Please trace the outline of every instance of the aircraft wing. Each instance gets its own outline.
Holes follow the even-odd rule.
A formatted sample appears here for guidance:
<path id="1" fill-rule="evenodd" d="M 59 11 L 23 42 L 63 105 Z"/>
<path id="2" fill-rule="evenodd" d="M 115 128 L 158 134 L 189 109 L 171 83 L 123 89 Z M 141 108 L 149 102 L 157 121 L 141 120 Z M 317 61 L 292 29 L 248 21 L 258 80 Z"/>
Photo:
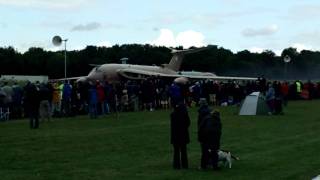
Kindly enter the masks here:
<path id="1" fill-rule="evenodd" d="M 48 80 L 53 82 L 62 81 L 68 80 L 66 81 L 71 80 L 78 80 L 76 81 L 84 79 L 88 76 L 80 76 L 78 77 L 71 77 L 67 78 L 53 79 Z"/>
<path id="2" fill-rule="evenodd" d="M 144 79 L 145 77 L 154 76 L 167 77 L 171 77 L 175 78 L 176 77 L 181 77 L 181 75 L 177 74 L 172 74 L 164 73 L 149 71 L 134 69 L 121 69 L 117 71 L 119 75 L 120 75 L 126 78 L 131 79 Z"/>
<path id="3" fill-rule="evenodd" d="M 220 80 L 256 80 L 259 78 L 247 77 L 241 77 L 225 76 L 216 76 L 218 75 L 210 76 L 202 76 L 194 75 L 186 76 L 188 75 L 183 75 L 183 77 L 186 77 L 192 79 L 205 79 Z"/>
<path id="4" fill-rule="evenodd" d="M 165 77 L 170 78 L 174 78 L 185 77 L 191 79 L 203 79 L 222 80 L 257 80 L 257 78 L 247 77 L 237 77 L 225 76 L 209 75 L 183 75 L 178 73 L 174 74 L 164 73 L 148 71 L 143 70 L 131 69 L 122 69 L 117 71 L 119 74 L 120 75 L 126 78 L 131 79 L 144 79 L 145 77 L 154 76 Z"/>

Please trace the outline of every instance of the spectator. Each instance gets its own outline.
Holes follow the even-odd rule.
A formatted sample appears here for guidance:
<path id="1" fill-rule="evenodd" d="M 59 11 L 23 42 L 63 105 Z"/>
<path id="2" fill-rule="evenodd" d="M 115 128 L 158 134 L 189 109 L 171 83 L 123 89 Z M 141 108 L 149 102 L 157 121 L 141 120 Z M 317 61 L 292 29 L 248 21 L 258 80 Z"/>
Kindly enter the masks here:
<path id="1" fill-rule="evenodd" d="M 5 92 L 6 96 L 4 100 L 4 106 L 10 109 L 11 111 L 12 107 L 12 98 L 14 91 L 13 93 L 13 88 L 9 85 L 7 81 L 6 82 L 5 80 L 4 85 L 2 88 L 3 91 Z"/>
<path id="2" fill-rule="evenodd" d="M 72 87 L 69 82 L 66 81 L 64 85 L 63 84 L 62 95 L 62 111 L 65 116 L 70 116 L 71 114 L 71 99 L 72 91 Z"/>
<path id="3" fill-rule="evenodd" d="M 98 117 L 97 111 L 98 97 L 96 87 L 93 83 L 89 88 L 88 92 L 89 96 L 89 110 L 90 118 L 94 119 Z"/>
<path id="4" fill-rule="evenodd" d="M 52 106 L 51 104 L 52 110 L 53 117 L 54 116 L 59 116 L 61 115 L 60 111 L 61 113 L 61 89 L 58 87 L 61 86 L 57 83 L 54 83 L 53 85 L 52 102 Z"/>
<path id="5" fill-rule="evenodd" d="M 13 118 L 21 118 L 22 116 L 22 102 L 23 92 L 23 88 L 20 86 L 19 86 L 17 82 L 15 82 L 12 88 L 13 90 L 12 102 L 13 104 L 12 112 Z"/>
<path id="6" fill-rule="evenodd" d="M 281 92 L 283 96 L 283 102 L 284 106 L 287 106 L 289 91 L 289 87 L 288 82 L 283 82 L 281 85 Z"/>
<path id="7" fill-rule="evenodd" d="M 167 84 L 165 87 L 160 89 L 160 96 L 161 102 L 160 100 L 161 106 L 162 108 L 167 109 L 168 109 L 169 101 L 168 103 L 169 97 L 169 87 Z"/>
<path id="8" fill-rule="evenodd" d="M 98 82 L 97 83 L 97 90 L 98 100 L 98 104 L 100 112 L 100 114 L 104 115 L 106 113 L 105 110 L 105 103 L 104 103 L 106 98 L 105 95 L 104 87 L 103 87 L 102 83 Z"/>
<path id="9" fill-rule="evenodd" d="M 146 111 L 149 107 L 149 111 L 153 111 L 154 109 L 154 105 L 155 97 L 156 93 L 154 84 L 151 78 L 148 78 L 147 80 L 142 83 L 142 87 L 141 88 L 143 101 L 144 105 L 144 109 L 146 109 Z"/>
<path id="10" fill-rule="evenodd" d="M 186 106 L 182 103 L 177 103 L 177 105 L 175 105 L 174 110 L 171 114 L 171 145 L 172 143 L 174 149 L 173 166 L 174 169 L 178 169 L 182 168 L 187 169 L 188 167 L 187 149 L 186 145 L 190 142 L 188 129 L 190 125 L 190 120 Z"/>
<path id="11" fill-rule="evenodd" d="M 174 107 L 175 107 L 175 104 L 176 106 L 178 102 L 182 101 L 182 97 L 181 90 L 179 86 L 176 82 L 173 82 L 170 87 L 169 89 L 169 93 L 171 101 L 171 106 Z"/>
<path id="12" fill-rule="evenodd" d="M 123 89 L 122 91 L 121 100 L 120 98 L 120 103 L 121 111 L 128 111 L 129 107 L 129 98 L 128 94 L 127 89 Z"/>
<path id="13" fill-rule="evenodd" d="M 27 82 L 27 84 L 24 88 L 24 93 L 25 91 L 24 98 L 24 104 L 26 112 L 30 120 L 30 127 L 31 129 L 35 129 L 39 128 L 39 103 L 40 105 L 39 96 L 39 92 L 36 86 L 30 82 Z"/>
<path id="14" fill-rule="evenodd" d="M 283 114 L 282 107 L 283 95 L 281 91 L 281 86 L 280 82 L 275 81 L 273 85 L 275 93 L 274 111 L 275 114 Z"/>
<path id="15" fill-rule="evenodd" d="M 39 90 L 40 108 L 39 107 L 40 117 L 41 121 L 45 121 L 46 118 L 50 122 L 51 112 L 49 101 L 51 97 L 49 89 L 47 85 L 43 84 L 41 84 Z"/>
<path id="16" fill-rule="evenodd" d="M 274 109 L 275 105 L 275 91 L 273 85 L 270 83 L 268 83 L 268 89 L 266 93 L 266 101 L 269 108 L 269 115 L 271 115 L 274 113 L 275 107 Z"/>
<path id="17" fill-rule="evenodd" d="M 209 162 L 210 162 L 214 170 L 218 170 L 218 156 L 217 152 L 220 147 L 220 142 L 222 127 L 219 113 L 215 111 L 215 112 L 212 113 L 207 104 L 206 99 L 202 98 L 201 98 L 199 103 L 200 107 L 198 111 L 198 141 L 200 142 L 201 146 L 202 155 L 201 156 L 201 169 L 203 170 L 207 169 L 207 166 Z"/>
<path id="18" fill-rule="evenodd" d="M 199 104 L 199 100 L 201 96 L 201 90 L 202 92 L 201 86 L 199 82 L 196 82 L 194 86 L 192 87 L 192 91 L 193 99 L 196 103 L 197 107 Z"/>

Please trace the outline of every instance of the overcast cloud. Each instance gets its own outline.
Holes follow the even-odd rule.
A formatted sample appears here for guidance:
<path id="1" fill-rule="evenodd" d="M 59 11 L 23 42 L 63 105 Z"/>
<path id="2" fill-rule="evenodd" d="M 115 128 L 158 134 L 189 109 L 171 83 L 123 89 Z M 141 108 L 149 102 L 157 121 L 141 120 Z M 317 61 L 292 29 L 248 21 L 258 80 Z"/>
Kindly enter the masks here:
<path id="1" fill-rule="evenodd" d="M 91 31 L 96 30 L 100 28 L 101 28 L 101 24 L 96 22 L 92 22 L 90 23 L 77 25 L 73 27 L 72 27 L 71 31 Z"/>
<path id="2" fill-rule="evenodd" d="M 262 28 L 247 28 L 242 31 L 242 35 L 246 37 L 264 36 L 268 36 L 273 34 L 277 32 L 279 29 L 277 25 L 269 25 L 271 26 L 267 26 Z"/>
<path id="3" fill-rule="evenodd" d="M 267 1 L 261 0 L 252 1 L 246 0 L 209 0 L 187 1 L 183 3 L 179 1 L 159 0 L 152 1 L 148 0 L 140 0 L 136 1 L 128 0 L 113 1 L 107 0 L 0 0 L 0 29 L 2 34 L 0 43 L 0 47 L 5 47 L 11 45 L 22 51 L 32 46 L 47 48 L 52 48 L 51 38 L 56 34 L 68 39 L 67 50 L 82 48 L 89 44 L 107 45 L 151 42 L 158 45 L 175 46 L 182 45 L 186 48 L 190 46 L 201 46 L 207 44 L 214 44 L 235 52 L 247 49 L 258 52 L 265 49 L 279 52 L 291 46 L 301 49 L 305 48 L 319 50 L 320 44 L 320 22 L 318 18 L 320 14 L 320 0 L 271 0 Z M 39 43 L 28 43 L 35 41 Z"/>
<path id="4" fill-rule="evenodd" d="M 78 7 L 88 3 L 91 2 L 91 3 L 95 1 L 96 0 L 0 0 L 0 5 L 18 6 L 25 7 L 41 8 L 58 9 L 63 8 L 61 9 L 66 9 Z"/>
<path id="5" fill-rule="evenodd" d="M 7 26 L 7 24 L 5 23 L 1 23 L 0 21 L 0 28 L 6 28 Z"/>
<path id="6" fill-rule="evenodd" d="M 174 47 L 179 46 L 183 46 L 184 48 L 188 48 L 193 46 L 197 47 L 201 47 L 206 45 L 206 43 L 204 41 L 205 38 L 203 34 L 202 33 L 191 30 L 180 32 L 175 36 L 173 32 L 169 29 L 162 29 L 161 28 L 159 37 L 154 40 L 150 42 L 146 42 L 154 45 L 163 46 Z"/>
<path id="7" fill-rule="evenodd" d="M 299 20 L 299 21 L 303 20 L 304 21 L 308 21 L 316 19 L 318 19 L 318 18 L 320 14 L 320 5 L 318 4 L 306 4 L 304 5 L 294 6 L 289 9 L 288 12 L 288 18 L 294 21 Z"/>

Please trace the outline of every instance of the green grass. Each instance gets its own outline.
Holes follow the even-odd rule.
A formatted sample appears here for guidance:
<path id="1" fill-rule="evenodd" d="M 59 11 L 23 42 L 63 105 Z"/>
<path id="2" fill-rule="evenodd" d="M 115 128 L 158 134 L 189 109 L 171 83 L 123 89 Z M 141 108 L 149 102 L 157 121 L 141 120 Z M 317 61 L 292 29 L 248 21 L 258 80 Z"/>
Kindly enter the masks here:
<path id="1" fill-rule="evenodd" d="M 68 179 L 80 180 L 95 179 L 107 180 L 118 179 L 154 179 L 163 180 L 186 179 L 245 179 L 310 179 L 320 173 L 320 160 L 319 156 L 320 142 L 320 115 L 319 111 L 320 101 L 299 101 L 290 103 L 283 116 L 238 116 L 236 107 L 218 108 L 221 112 L 223 125 L 222 148 L 230 150 L 242 160 L 234 162 L 232 169 L 223 168 L 220 172 L 208 171 L 204 172 L 196 170 L 200 163 L 200 148 L 196 135 L 196 108 L 190 109 L 192 124 L 189 130 L 192 142 L 188 145 L 188 153 L 190 170 L 172 170 L 172 147 L 169 140 L 169 111 L 165 111 L 126 113 L 121 113 L 118 119 L 113 115 L 102 117 L 93 121 L 86 116 L 73 118 L 57 119 L 52 122 L 40 123 L 40 129 L 30 131 L 28 121 L 24 120 L 6 122 L 0 123 L 0 180 L 19 179 L 32 180 L 43 179 L 47 180 Z"/>

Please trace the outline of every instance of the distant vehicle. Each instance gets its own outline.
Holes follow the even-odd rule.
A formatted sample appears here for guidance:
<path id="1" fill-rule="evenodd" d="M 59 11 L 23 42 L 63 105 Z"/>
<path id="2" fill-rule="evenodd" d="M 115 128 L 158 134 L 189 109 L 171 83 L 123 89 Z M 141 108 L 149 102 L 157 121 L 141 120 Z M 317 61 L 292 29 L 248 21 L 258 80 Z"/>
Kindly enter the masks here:
<path id="1" fill-rule="evenodd" d="M 184 50 L 178 50 L 172 49 L 172 53 L 173 55 L 169 63 L 170 64 L 164 64 L 160 66 L 137 65 L 129 64 L 112 64 L 92 65 L 95 66 L 88 75 L 83 77 L 67 78 L 68 79 L 77 79 L 78 82 L 103 81 L 107 81 L 110 83 L 118 82 L 122 79 L 139 80 L 145 79 L 152 76 L 156 77 L 171 78 L 176 78 L 183 77 L 191 79 L 202 79 L 225 80 L 255 80 L 258 78 L 244 77 L 234 77 L 218 76 L 212 73 L 207 72 L 187 71 L 179 71 L 183 59 L 186 54 L 194 53 L 211 48 L 211 46 L 201 48 Z"/>

